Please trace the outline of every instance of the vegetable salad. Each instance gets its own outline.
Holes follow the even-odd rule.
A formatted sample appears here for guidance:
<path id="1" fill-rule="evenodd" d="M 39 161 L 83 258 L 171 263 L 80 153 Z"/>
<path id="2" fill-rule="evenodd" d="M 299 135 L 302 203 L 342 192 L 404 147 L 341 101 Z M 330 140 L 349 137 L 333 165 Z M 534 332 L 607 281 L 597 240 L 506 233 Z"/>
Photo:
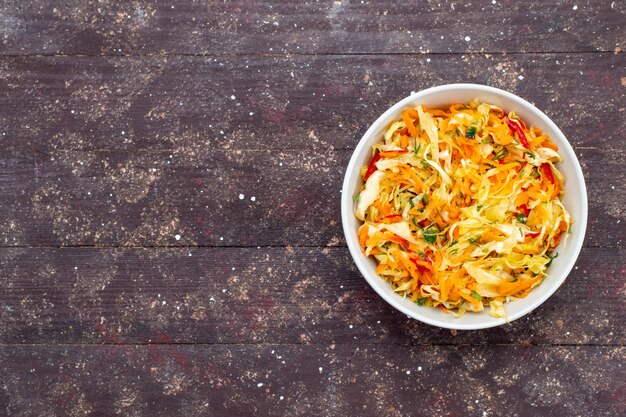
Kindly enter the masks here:
<path id="1" fill-rule="evenodd" d="M 373 158 L 360 171 L 365 184 L 356 199 L 355 216 L 363 222 L 358 232 L 359 242 L 367 256 L 373 256 L 378 264 L 377 273 L 392 285 L 395 291 L 421 305 L 436 307 L 458 316 L 487 308 L 493 317 L 505 317 L 504 303 L 525 296 L 547 277 L 547 268 L 557 254 L 553 252 L 572 226 L 572 219 L 562 203 L 564 177 L 554 165 L 561 160 L 556 145 L 537 128 L 529 127 L 513 112 L 507 114 L 496 106 L 475 101 L 468 104 L 453 104 L 447 110 L 431 109 L 421 106 L 404 110 L 401 118 L 391 123 L 381 142 L 373 145 Z"/>

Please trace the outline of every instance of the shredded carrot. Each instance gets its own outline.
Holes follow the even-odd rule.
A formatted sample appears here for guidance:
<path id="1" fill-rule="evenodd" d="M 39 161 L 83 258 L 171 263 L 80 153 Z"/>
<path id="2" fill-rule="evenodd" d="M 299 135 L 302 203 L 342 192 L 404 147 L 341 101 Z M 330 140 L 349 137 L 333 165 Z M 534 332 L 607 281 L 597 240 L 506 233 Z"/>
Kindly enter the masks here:
<path id="1" fill-rule="evenodd" d="M 398 155 L 407 153 L 407 151 L 405 150 L 393 150 L 391 151 L 386 151 L 380 152 L 381 159 L 382 158 L 392 158 L 398 156 Z"/>
<path id="2" fill-rule="evenodd" d="M 411 119 L 408 110 L 405 110 L 402 114 L 403 121 L 404 121 L 411 138 L 417 137 L 418 133 L 418 132 Z"/>
<path id="3" fill-rule="evenodd" d="M 499 285 L 497 289 L 500 294 L 507 295 L 513 295 L 532 286 L 536 282 L 541 278 L 536 276 L 535 278 L 530 278 L 513 282 L 504 282 Z"/>
<path id="4" fill-rule="evenodd" d="M 400 147 L 405 148 L 407 148 L 409 141 L 410 138 L 409 137 L 405 135 L 401 135 L 400 143 Z"/>
<path id="5" fill-rule="evenodd" d="M 363 249 L 378 261 L 377 273 L 391 284 L 397 292 L 416 302 L 449 311 L 478 311 L 507 301 L 509 296 L 524 297 L 545 278 L 553 250 L 573 223 L 562 203 L 562 178 L 556 166 L 559 156 L 546 158 L 540 147 L 558 151 L 558 147 L 540 129 L 529 127 L 513 112 L 507 113 L 494 106 L 475 101 L 468 104 L 453 104 L 447 109 L 421 107 L 406 109 L 385 134 L 384 143 L 376 144 L 374 156 L 385 163 L 370 163 L 362 171 L 367 181 L 357 201 L 357 217 L 365 222 L 358 232 L 359 242 Z M 501 317 L 502 309 L 490 308 L 490 313 Z M 376 181 L 368 180 L 377 171 Z"/>
<path id="6" fill-rule="evenodd" d="M 408 248 L 408 243 L 406 240 L 396 236 L 393 236 L 388 239 L 388 240 L 400 244 L 406 248 Z"/>
<path id="7" fill-rule="evenodd" d="M 360 227 L 358 232 L 359 242 L 361 246 L 365 246 L 365 242 L 367 241 L 368 233 L 368 226 L 365 224 Z"/>
<path id="8" fill-rule="evenodd" d="M 541 146 L 549 148 L 555 151 L 558 151 L 558 146 L 551 141 L 546 137 L 546 138 L 541 144 Z"/>
<path id="9" fill-rule="evenodd" d="M 459 292 L 458 294 L 467 301 L 469 301 L 471 304 L 478 305 L 480 304 L 480 301 L 476 298 L 472 297 L 471 295 L 467 295 L 467 294 L 463 292 Z"/>

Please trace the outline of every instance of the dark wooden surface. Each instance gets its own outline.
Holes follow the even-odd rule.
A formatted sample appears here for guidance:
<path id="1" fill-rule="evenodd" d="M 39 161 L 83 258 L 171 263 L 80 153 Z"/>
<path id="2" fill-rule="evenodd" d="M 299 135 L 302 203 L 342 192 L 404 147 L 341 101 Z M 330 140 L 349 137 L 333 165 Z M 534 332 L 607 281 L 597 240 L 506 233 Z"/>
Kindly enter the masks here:
<path id="1" fill-rule="evenodd" d="M 625 61 L 626 9 L 623 2 L 607 1 L 471 1 L 377 2 L 44 1 L 6 1 L 0 4 L 0 377 L 0 415 L 21 416 L 405 416 L 414 415 L 621 416 L 626 414 L 626 280 Z M 339 212 L 341 181 L 353 148 L 370 123 L 389 106 L 414 90 L 461 80 L 504 88 L 534 102 L 562 128 L 581 161 L 589 193 L 590 214 L 586 242 L 575 269 L 555 295 L 527 317 L 498 328 L 471 332 L 452 332 L 424 325 L 393 310 L 370 289 L 352 263 L 342 235 Z"/>

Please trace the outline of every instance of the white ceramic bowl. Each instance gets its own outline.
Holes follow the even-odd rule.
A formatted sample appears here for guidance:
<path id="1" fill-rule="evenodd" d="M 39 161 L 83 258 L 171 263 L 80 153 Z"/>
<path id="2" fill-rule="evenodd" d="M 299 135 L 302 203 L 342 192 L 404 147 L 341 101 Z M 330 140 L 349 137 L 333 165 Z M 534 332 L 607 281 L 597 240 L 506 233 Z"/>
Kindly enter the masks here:
<path id="1" fill-rule="evenodd" d="M 405 98 L 390 108 L 374 122 L 359 142 L 349 162 L 343 183 L 341 204 L 343 229 L 350 252 L 359 270 L 373 289 L 386 301 L 394 307 L 409 316 L 425 323 L 445 328 L 464 330 L 487 328 L 504 324 L 508 320 L 489 316 L 488 311 L 477 313 L 469 312 L 459 319 L 436 308 L 420 306 L 396 294 L 390 285 L 375 273 L 376 263 L 374 259 L 365 257 L 359 245 L 357 232 L 361 222 L 354 216 L 355 204 L 352 196 L 359 193 L 363 183 L 359 174 L 360 167 L 368 163 L 371 156 L 371 146 L 380 141 L 389 123 L 400 117 L 403 109 L 421 104 L 431 107 L 444 107 L 452 103 L 467 103 L 474 99 L 496 105 L 508 112 L 512 110 L 528 125 L 541 128 L 559 148 L 559 152 L 564 161 L 557 166 L 565 177 L 564 204 L 574 220 L 571 236 L 555 250 L 559 255 L 548 268 L 548 277 L 525 298 L 505 304 L 505 310 L 509 322 L 525 315 L 540 305 L 559 288 L 573 267 L 582 247 L 586 229 L 588 208 L 586 188 L 581 167 L 571 146 L 561 131 L 542 111 L 518 96 L 496 88 L 474 84 L 448 84 L 427 89 Z"/>

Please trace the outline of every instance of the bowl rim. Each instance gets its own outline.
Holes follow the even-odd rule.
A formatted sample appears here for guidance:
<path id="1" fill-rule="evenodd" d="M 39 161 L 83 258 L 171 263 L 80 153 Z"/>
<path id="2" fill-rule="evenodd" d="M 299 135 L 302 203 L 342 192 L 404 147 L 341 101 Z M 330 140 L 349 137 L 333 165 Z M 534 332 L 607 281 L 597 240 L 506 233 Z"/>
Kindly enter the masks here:
<path id="1" fill-rule="evenodd" d="M 528 101 L 512 93 L 498 88 L 480 84 L 468 83 L 454 83 L 431 87 L 411 94 L 392 105 L 374 121 L 360 139 L 352 154 L 344 175 L 341 193 L 341 215 L 343 232 L 350 253 L 360 273 L 379 296 L 397 310 L 412 318 L 427 324 L 443 328 L 461 330 L 474 330 L 490 328 L 509 323 L 526 315 L 541 305 L 559 289 L 572 270 L 580 254 L 586 234 L 588 215 L 588 202 L 586 185 L 580 163 L 569 141 L 559 128 L 545 113 Z M 349 216 L 353 216 L 353 198 L 348 192 L 351 183 L 354 170 L 360 168 L 357 164 L 358 157 L 368 144 L 368 138 L 380 128 L 386 118 L 408 105 L 423 97 L 431 94 L 444 92 L 458 89 L 474 89 L 477 93 L 484 92 L 496 94 L 527 108 L 534 113 L 559 136 L 565 146 L 558 152 L 571 159 L 575 173 L 575 180 L 581 193 L 580 197 L 581 207 L 581 219 L 576 219 L 577 227 L 581 230 L 579 238 L 572 243 L 564 270 L 551 287 L 536 300 L 529 302 L 518 311 L 504 318 L 475 323 L 462 322 L 460 317 L 457 324 L 425 316 L 404 306 L 399 301 L 403 298 L 394 293 L 385 292 L 381 284 L 390 285 L 375 273 L 373 277 L 365 267 L 366 258 L 362 252 L 357 238 L 353 234 L 348 222 Z"/>

